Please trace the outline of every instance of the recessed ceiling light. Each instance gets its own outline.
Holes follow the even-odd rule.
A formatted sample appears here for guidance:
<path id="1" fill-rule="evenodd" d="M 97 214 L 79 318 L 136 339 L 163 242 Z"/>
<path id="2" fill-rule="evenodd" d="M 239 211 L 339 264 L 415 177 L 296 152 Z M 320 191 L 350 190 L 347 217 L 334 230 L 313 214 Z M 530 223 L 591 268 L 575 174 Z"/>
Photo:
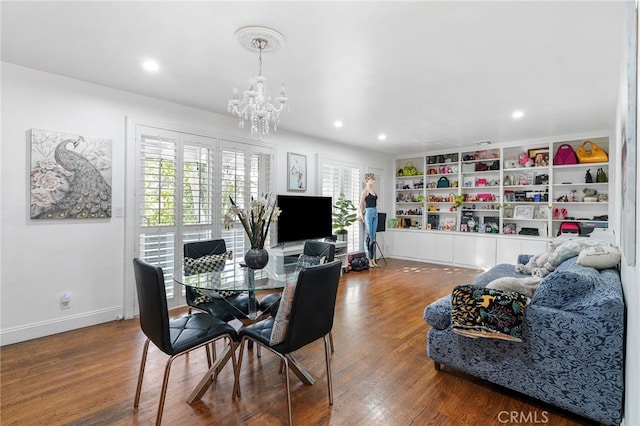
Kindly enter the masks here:
<path id="1" fill-rule="evenodd" d="M 159 69 L 159 65 L 157 61 L 150 59 L 149 60 L 145 60 L 142 65 L 145 70 L 149 72 L 157 72 Z"/>
<path id="2" fill-rule="evenodd" d="M 382 141 L 386 140 L 387 136 L 386 134 L 380 134 L 378 137 L 378 139 Z"/>
<path id="3" fill-rule="evenodd" d="M 512 113 L 512 118 L 517 119 L 519 119 L 523 117 L 524 116 L 524 112 L 521 110 L 517 110 Z"/>
<path id="4" fill-rule="evenodd" d="M 339 120 L 337 120 L 334 122 L 334 126 L 337 128 L 339 128 L 343 127 L 343 122 Z"/>

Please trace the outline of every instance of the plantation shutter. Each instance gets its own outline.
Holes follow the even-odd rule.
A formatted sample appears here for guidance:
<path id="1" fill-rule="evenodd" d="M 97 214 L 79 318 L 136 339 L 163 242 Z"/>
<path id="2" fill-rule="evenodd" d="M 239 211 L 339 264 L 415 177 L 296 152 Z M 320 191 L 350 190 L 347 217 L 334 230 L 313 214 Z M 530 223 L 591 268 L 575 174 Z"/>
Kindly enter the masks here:
<path id="1" fill-rule="evenodd" d="M 221 141 L 220 156 L 221 160 L 221 168 L 220 177 L 221 181 L 220 206 L 220 224 L 224 220 L 224 216 L 230 211 L 232 198 L 238 207 L 248 210 L 250 205 L 251 198 L 272 194 L 272 161 L 273 155 L 271 149 L 227 141 Z M 245 231 L 239 221 L 235 220 L 234 225 L 229 229 L 223 229 L 222 234 L 228 250 L 233 250 L 233 274 L 226 279 L 241 279 L 244 272 L 240 265 L 244 263 L 244 254 L 250 247 Z M 270 238 L 265 244 L 265 248 L 270 247 Z"/>
<path id="2" fill-rule="evenodd" d="M 185 243 L 216 238 L 214 222 L 215 213 L 213 208 L 214 192 L 214 179 L 216 167 L 215 158 L 215 151 L 212 139 L 189 135 L 183 135 L 182 188 L 182 227 L 181 231 L 182 239 L 176 250 L 177 254 L 176 260 L 182 260 L 183 251 L 182 247 Z M 182 267 L 182 262 L 176 262 L 177 267 Z"/>
<path id="3" fill-rule="evenodd" d="M 184 288 L 174 282 L 174 271 L 182 269 L 184 243 L 209 239 L 224 238 L 228 251 L 233 251 L 233 260 L 227 264 L 223 273 L 223 280 L 243 280 L 244 269 L 240 267 L 249 246 L 243 228 L 235 226 L 228 230 L 224 228 L 224 218 L 231 206 L 229 196 L 242 208 L 247 208 L 252 197 L 258 197 L 272 192 L 272 150 L 269 148 L 144 126 L 136 126 L 137 157 L 136 162 L 136 225 L 135 234 L 138 242 L 133 254 L 149 263 L 162 267 L 165 275 L 165 286 L 169 307 L 184 303 Z"/>
<path id="4" fill-rule="evenodd" d="M 321 176 L 321 194 L 324 196 L 331 196 L 334 202 L 339 197 L 341 193 L 345 194 L 346 198 L 352 201 L 357 208 L 361 190 L 360 178 L 361 174 L 361 170 L 359 166 L 354 164 L 339 162 L 326 158 L 320 158 L 319 165 Z M 352 252 L 360 250 L 361 227 L 360 222 L 357 221 L 347 228 L 348 234 L 348 251 Z"/>
<path id="5" fill-rule="evenodd" d="M 138 241 L 137 257 L 147 262 L 163 268 L 165 279 L 165 287 L 168 299 L 174 299 L 174 290 L 173 275 L 175 264 L 175 241 L 177 233 L 176 200 L 176 182 L 177 144 L 179 135 L 175 132 L 163 131 L 156 129 L 138 129 L 137 139 L 139 146 L 136 170 L 138 186 L 136 192 L 138 220 L 136 222 Z"/>

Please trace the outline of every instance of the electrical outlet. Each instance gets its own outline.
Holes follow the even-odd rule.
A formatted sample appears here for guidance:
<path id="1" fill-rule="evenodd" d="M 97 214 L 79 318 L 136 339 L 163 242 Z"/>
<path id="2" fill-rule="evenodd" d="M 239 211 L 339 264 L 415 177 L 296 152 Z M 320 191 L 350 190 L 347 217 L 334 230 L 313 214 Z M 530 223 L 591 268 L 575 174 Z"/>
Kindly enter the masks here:
<path id="1" fill-rule="evenodd" d="M 71 308 L 70 307 L 71 297 L 70 293 L 66 292 L 60 296 L 60 309 L 62 310 Z"/>

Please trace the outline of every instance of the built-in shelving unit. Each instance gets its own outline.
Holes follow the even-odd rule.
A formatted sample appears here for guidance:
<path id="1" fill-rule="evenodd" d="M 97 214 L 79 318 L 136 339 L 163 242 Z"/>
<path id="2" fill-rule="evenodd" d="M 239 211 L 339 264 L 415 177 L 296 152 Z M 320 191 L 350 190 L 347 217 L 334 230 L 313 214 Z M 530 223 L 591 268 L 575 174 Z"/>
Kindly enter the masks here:
<path id="1" fill-rule="evenodd" d="M 488 233 L 549 238 L 557 235 L 561 222 L 570 220 L 580 223 L 585 234 L 595 227 L 606 227 L 608 223 L 609 162 L 600 163 L 565 165 L 553 164 L 553 156 L 561 144 L 570 144 L 576 151 L 584 140 L 573 140 L 498 147 L 494 148 L 447 152 L 396 159 L 395 221 L 397 228 L 430 231 L 452 231 L 470 233 Z M 608 137 L 592 139 L 606 152 L 609 148 Z M 598 168 L 608 177 L 606 182 L 596 182 Z M 588 170 L 595 181 L 587 184 L 585 176 Z"/>
<path id="2" fill-rule="evenodd" d="M 608 162 L 587 164 L 565 165 L 554 164 L 553 157 L 560 145 L 569 143 L 576 151 L 585 139 L 576 139 L 496 146 L 490 145 L 465 150 L 409 156 L 396 159 L 395 204 L 395 228 L 389 227 L 386 242 L 389 254 L 402 258 L 438 263 L 484 268 L 489 268 L 498 263 L 514 263 L 518 253 L 540 253 L 544 251 L 549 240 L 557 235 L 562 223 L 566 221 L 577 221 L 585 234 L 594 228 L 608 226 L 610 182 Z M 589 138 L 609 153 L 609 137 Z M 607 176 L 607 182 L 596 182 L 598 168 Z M 585 177 L 588 169 L 595 182 L 587 184 Z"/>

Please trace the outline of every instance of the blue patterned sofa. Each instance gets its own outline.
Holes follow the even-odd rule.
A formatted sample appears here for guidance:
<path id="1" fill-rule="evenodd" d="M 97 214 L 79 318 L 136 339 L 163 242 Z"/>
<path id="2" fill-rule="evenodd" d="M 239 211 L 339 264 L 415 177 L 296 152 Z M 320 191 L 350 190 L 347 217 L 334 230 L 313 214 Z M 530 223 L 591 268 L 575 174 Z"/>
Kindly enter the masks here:
<path id="1" fill-rule="evenodd" d="M 451 326 L 451 296 L 445 296 L 426 307 L 423 318 L 432 327 L 427 334 L 427 351 L 438 370 L 442 364 L 532 397 L 605 424 L 620 424 L 622 415 L 623 391 L 624 325 L 625 311 L 620 277 L 616 269 L 597 270 L 577 264 L 577 257 L 572 257 L 559 265 L 555 271 L 544 277 L 525 312 L 522 343 L 489 338 L 470 338 L 455 334 Z M 482 288 L 495 279 L 503 277 L 527 277 L 516 272 L 514 265 L 500 264 L 478 277 L 473 284 Z M 519 255 L 518 263 L 527 264 L 528 257 Z"/>

